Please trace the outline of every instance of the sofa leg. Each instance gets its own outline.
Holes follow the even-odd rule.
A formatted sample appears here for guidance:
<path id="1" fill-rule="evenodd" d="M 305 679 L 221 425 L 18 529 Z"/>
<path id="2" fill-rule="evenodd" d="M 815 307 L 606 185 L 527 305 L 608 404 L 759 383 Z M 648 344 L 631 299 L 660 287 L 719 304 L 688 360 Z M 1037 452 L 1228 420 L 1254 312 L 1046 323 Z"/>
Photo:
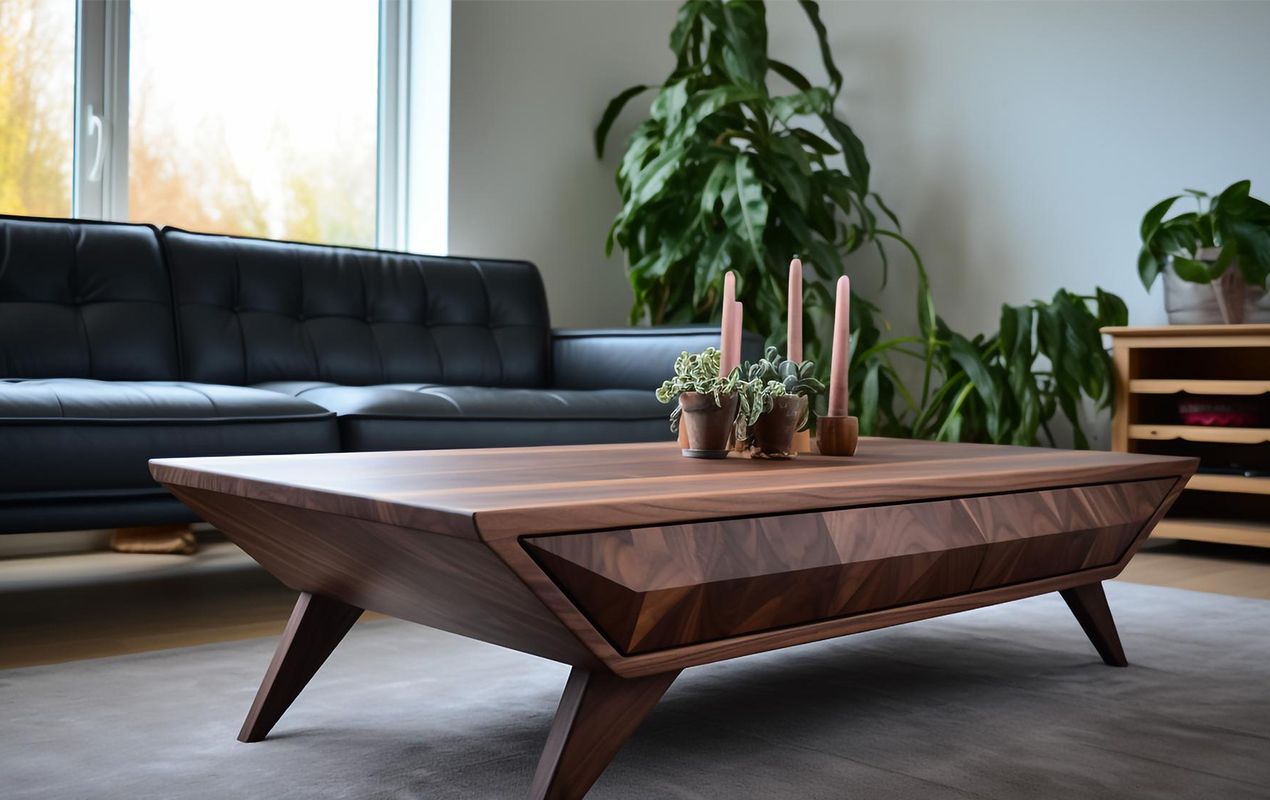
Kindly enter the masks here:
<path id="1" fill-rule="evenodd" d="M 187 524 L 178 524 L 115 529 L 111 535 L 110 544 L 111 549 L 118 552 L 133 553 L 193 555 L 198 549 L 197 541 Z"/>

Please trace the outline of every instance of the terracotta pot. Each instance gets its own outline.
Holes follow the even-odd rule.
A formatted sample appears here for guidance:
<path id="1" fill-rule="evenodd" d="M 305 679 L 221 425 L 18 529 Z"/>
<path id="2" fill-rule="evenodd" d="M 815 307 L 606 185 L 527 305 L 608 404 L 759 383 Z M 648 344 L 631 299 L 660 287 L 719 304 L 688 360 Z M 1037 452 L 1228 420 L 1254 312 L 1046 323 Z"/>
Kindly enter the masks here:
<path id="1" fill-rule="evenodd" d="M 1262 287 L 1248 286 L 1236 264 L 1232 264 L 1218 279 L 1209 284 L 1200 284 L 1184 280 L 1177 275 L 1170 260 L 1163 274 L 1165 293 L 1165 302 L 1170 324 L 1230 324 L 1270 322 L 1270 295 Z M 1216 248 L 1204 248 L 1196 252 L 1197 260 L 1208 262 L 1215 261 L 1220 251 Z"/>
<path id="2" fill-rule="evenodd" d="M 681 409 L 680 426 L 686 433 L 688 446 L 681 451 L 685 457 L 700 458 L 723 458 L 727 456 L 737 414 L 738 398 L 735 394 L 722 396 L 718 405 L 712 396 L 695 393 L 685 393 L 680 395 L 679 401 Z"/>
<path id="3" fill-rule="evenodd" d="M 800 396 L 793 395 L 776 398 L 772 410 L 763 413 L 750 429 L 751 451 L 751 458 L 790 459 L 796 455 L 793 445 L 794 435 L 806 412 L 807 398 Z"/>

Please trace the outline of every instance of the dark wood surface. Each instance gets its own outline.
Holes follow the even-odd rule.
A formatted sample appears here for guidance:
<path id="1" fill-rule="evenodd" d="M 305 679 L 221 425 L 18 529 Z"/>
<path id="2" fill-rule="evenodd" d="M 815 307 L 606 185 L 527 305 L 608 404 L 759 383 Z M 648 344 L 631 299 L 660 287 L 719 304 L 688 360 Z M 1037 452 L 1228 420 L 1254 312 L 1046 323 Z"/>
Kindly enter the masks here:
<path id="1" fill-rule="evenodd" d="M 276 723 L 361 615 L 363 610 L 329 598 L 302 593 L 299 598 L 238 737 L 241 742 L 255 742 L 264 739 Z"/>
<path id="2" fill-rule="evenodd" d="M 683 668 L 1060 590 L 1107 664 L 1124 660 L 1099 583 L 1119 573 L 1185 485 L 1198 463 L 1195 459 L 865 438 L 851 459 L 802 455 L 792 464 L 733 457 L 717 462 L 681 458 L 676 443 L 515 449 L 156 460 L 151 467 L 156 478 L 290 587 L 345 608 L 373 610 L 566 663 L 574 668 L 534 783 L 533 797 L 578 800 Z M 243 734 L 249 739 L 263 736 L 338 640 L 339 613 L 317 614 L 311 634 L 299 606 Z"/>
<path id="3" fill-rule="evenodd" d="M 633 732 L 638 728 L 680 673 L 671 671 L 637 679 L 625 679 L 606 672 L 595 673 L 574 667 L 568 680 L 531 786 L 530 800 L 575 800 L 584 796 Z"/>
<path id="4" fill-rule="evenodd" d="M 1105 663 L 1110 666 L 1127 667 L 1128 663 L 1121 644 L 1101 583 L 1093 583 L 1075 587 L 1062 591 L 1061 595 Z"/>
<path id="5" fill-rule="evenodd" d="M 856 456 L 841 459 L 803 453 L 793 462 L 779 463 L 733 456 L 717 462 L 683 458 L 674 443 L 661 443 L 529 448 L 168 459 L 152 460 L 151 470 L 158 482 L 302 507 L 458 537 L 492 540 L 533 534 L 672 524 L 704 519 L 764 515 L 1164 477 L 1190 474 L 1195 460 L 1132 454 L 870 438 L 861 438 Z"/>
<path id="6" fill-rule="evenodd" d="M 624 656 L 911 604 L 1111 565 L 1124 554 L 1175 482 L 1175 478 L 1045 491 L 682 525 L 526 538 L 524 547 Z"/>
<path id="7" fill-rule="evenodd" d="M 480 542 L 445 536 L 431 536 L 411 529 L 364 520 L 335 516 L 302 508 L 181 487 L 169 487 L 175 495 L 222 532 L 291 589 L 340 600 L 344 603 L 577 666 L 599 668 L 599 661 L 489 548 Z"/>

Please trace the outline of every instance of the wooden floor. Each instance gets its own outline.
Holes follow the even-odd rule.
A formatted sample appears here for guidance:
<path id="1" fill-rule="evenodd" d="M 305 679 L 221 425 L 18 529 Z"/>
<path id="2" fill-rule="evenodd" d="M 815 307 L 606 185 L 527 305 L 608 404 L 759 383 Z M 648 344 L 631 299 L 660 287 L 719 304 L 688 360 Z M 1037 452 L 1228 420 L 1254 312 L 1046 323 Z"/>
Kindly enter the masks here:
<path id="1" fill-rule="evenodd" d="M 193 557 L 99 553 L 0 559 L 0 669 L 92 658 L 281 634 L 296 597 L 230 543 L 212 540 Z M 1121 580 L 1270 600 L 1270 550 L 1154 539 L 1132 560 Z M 367 613 L 362 620 L 382 617 Z"/>

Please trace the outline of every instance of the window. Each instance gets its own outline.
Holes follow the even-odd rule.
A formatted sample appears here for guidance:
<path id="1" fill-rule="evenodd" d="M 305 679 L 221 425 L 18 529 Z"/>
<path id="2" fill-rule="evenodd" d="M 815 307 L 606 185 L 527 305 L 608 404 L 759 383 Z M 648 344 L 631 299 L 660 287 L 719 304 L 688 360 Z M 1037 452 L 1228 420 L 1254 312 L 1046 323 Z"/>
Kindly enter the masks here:
<path id="1" fill-rule="evenodd" d="M 379 11 L 377 4 L 339 0 L 307 0 L 301 13 L 293 0 L 132 0 L 129 67 L 128 198 L 130 219 L 200 230 L 304 241 L 375 246 L 376 220 Z"/>
<path id="2" fill-rule="evenodd" d="M 72 157 L 74 116 L 75 35 L 76 13 L 74 0 L 0 0 L 0 213 L 41 216 L 69 216 L 72 206 Z"/>
<path id="3" fill-rule="evenodd" d="M 446 206 L 448 166 L 450 0 L 0 0 L 0 213 L 141 221 L 200 230 L 306 241 L 446 252 Z"/>

